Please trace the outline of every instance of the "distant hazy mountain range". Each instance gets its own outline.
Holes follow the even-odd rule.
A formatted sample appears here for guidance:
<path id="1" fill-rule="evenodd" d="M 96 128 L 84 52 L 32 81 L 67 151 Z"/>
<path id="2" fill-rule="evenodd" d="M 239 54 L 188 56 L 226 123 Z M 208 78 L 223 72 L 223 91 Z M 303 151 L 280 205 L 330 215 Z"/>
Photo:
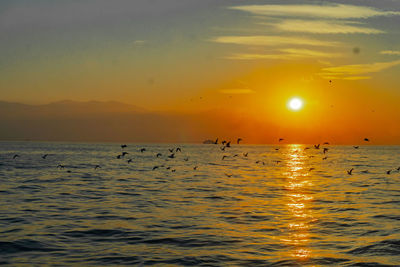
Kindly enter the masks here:
<path id="1" fill-rule="evenodd" d="M 93 101 L 87 102 L 63 101 L 42 105 L 30 105 L 0 101 L 0 140 L 28 140 L 51 141 L 80 141 L 101 142 L 105 141 L 114 142 L 196 142 L 200 143 L 210 135 L 210 128 L 214 131 L 223 119 L 218 119 L 213 113 L 191 114 L 169 114 L 153 112 L 135 106 L 117 102 L 101 102 Z M 209 138 L 216 138 L 213 134 Z"/>

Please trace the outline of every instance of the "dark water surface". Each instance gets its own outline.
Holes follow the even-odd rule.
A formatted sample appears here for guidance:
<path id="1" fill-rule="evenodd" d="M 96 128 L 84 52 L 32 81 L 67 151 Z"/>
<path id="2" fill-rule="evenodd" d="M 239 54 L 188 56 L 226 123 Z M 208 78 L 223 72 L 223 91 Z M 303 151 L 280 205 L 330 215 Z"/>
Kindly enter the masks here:
<path id="1" fill-rule="evenodd" d="M 171 153 L 167 150 L 178 145 L 128 145 L 126 151 L 130 153 L 122 159 L 115 158 L 122 151 L 118 144 L 79 144 L 57 143 L 0 142 L 0 263 L 14 265 L 137 265 L 267 266 L 359 266 L 400 265 L 400 173 L 395 169 L 400 167 L 400 146 L 362 146 L 358 149 L 348 146 L 330 146 L 326 156 L 321 149 L 305 149 L 305 145 L 285 145 L 276 150 L 277 146 L 235 146 L 222 152 L 217 145 L 179 145 L 182 149 L 173 159 L 166 157 Z M 350 168 L 354 168 L 353 175 L 346 174 Z M 147 149 L 143 154 L 138 150 L 143 147 Z M 19 154 L 20 158 L 12 159 L 13 154 Z M 56 167 L 60 164 L 65 165 L 64 170 Z M 96 164 L 102 165 L 100 169 L 93 169 Z M 158 152 L 162 153 L 161 158 L 155 158 Z M 163 167 L 152 170 L 155 165 Z M 43 154 L 49 154 L 45 160 Z"/>

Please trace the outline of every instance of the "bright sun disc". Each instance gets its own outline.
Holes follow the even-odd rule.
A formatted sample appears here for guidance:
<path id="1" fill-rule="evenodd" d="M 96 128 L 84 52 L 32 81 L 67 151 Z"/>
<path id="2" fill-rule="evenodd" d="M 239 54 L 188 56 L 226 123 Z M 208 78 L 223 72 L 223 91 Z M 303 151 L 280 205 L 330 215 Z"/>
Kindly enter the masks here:
<path id="1" fill-rule="evenodd" d="M 292 110 L 296 111 L 300 110 L 303 106 L 303 101 L 299 98 L 294 98 L 290 99 L 288 103 L 288 107 Z"/>

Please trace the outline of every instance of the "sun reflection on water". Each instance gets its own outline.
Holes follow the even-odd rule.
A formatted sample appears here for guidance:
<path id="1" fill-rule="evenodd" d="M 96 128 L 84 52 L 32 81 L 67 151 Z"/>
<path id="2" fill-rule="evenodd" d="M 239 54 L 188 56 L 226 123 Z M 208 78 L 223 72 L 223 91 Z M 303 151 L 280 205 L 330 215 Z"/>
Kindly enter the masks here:
<path id="1" fill-rule="evenodd" d="M 309 258 L 312 252 L 308 245 L 310 241 L 310 230 L 311 224 L 315 219 L 311 210 L 310 207 L 313 197 L 311 194 L 311 190 L 313 185 L 311 181 L 309 172 L 305 167 L 305 160 L 306 156 L 301 148 L 301 145 L 289 145 L 288 150 L 285 175 L 287 179 L 285 186 L 286 194 L 285 201 L 287 209 L 289 213 L 289 219 L 287 225 L 287 232 L 284 238 L 280 239 L 284 244 L 291 247 L 290 256 L 298 260 L 305 260 Z"/>

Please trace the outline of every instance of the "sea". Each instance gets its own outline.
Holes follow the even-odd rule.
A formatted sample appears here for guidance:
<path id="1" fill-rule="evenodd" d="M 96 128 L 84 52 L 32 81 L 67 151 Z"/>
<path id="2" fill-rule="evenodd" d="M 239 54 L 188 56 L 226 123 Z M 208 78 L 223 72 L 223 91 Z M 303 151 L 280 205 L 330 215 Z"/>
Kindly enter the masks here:
<path id="1" fill-rule="evenodd" d="M 319 150 L 312 145 L 289 144 L 273 145 L 259 145 L 233 144 L 223 150 L 221 144 L 128 144 L 122 149 L 120 144 L 108 143 L 100 144 L 44 142 L 0 142 L 0 264 L 12 266 L 288 266 L 400 266 L 400 171 L 400 146 L 362 145 L 357 149 L 352 146 L 321 145 Z"/>

